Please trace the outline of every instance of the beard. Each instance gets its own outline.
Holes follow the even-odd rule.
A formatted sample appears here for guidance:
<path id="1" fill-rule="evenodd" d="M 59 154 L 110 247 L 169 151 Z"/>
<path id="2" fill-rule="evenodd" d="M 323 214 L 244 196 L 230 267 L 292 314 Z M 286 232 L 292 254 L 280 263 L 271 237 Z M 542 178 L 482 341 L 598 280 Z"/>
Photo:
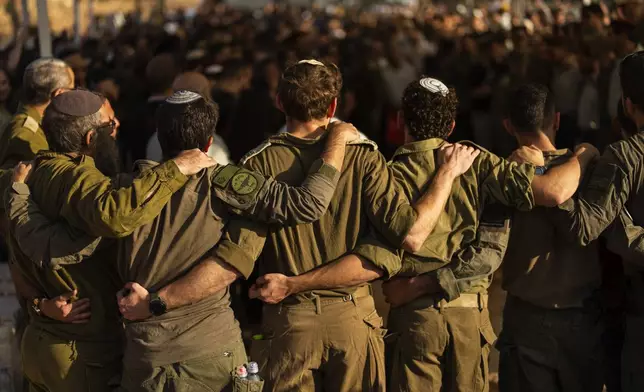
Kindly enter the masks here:
<path id="1" fill-rule="evenodd" d="M 115 139 L 110 134 L 111 130 L 100 130 L 94 139 L 92 149 L 94 153 L 92 154 L 97 168 L 106 176 L 111 177 L 116 176 L 120 171 L 120 155 L 118 145 Z"/>

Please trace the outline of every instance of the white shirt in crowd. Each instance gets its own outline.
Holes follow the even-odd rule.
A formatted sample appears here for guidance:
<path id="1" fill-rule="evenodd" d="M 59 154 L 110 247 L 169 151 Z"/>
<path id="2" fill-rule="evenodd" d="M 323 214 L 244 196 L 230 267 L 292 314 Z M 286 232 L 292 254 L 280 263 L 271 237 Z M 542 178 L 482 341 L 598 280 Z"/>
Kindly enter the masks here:
<path id="1" fill-rule="evenodd" d="M 226 165 L 231 163 L 229 151 L 224 141 L 220 136 L 215 134 L 213 142 L 208 151 L 207 154 L 214 159 L 221 165 Z M 147 147 L 147 151 L 146 155 L 147 159 L 157 162 L 161 162 L 163 158 L 161 147 L 156 132 L 150 140 Z"/>

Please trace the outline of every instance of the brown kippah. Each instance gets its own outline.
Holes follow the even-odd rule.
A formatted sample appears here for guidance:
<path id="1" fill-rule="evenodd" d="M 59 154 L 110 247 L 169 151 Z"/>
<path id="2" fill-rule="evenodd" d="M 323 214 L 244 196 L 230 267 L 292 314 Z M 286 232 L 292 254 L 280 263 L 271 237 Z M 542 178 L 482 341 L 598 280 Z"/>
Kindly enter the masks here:
<path id="1" fill-rule="evenodd" d="M 50 105 L 57 111 L 64 114 L 76 117 L 84 117 L 94 114 L 100 110 L 104 102 L 102 98 L 96 94 L 85 90 L 73 90 L 60 94 L 53 98 Z"/>

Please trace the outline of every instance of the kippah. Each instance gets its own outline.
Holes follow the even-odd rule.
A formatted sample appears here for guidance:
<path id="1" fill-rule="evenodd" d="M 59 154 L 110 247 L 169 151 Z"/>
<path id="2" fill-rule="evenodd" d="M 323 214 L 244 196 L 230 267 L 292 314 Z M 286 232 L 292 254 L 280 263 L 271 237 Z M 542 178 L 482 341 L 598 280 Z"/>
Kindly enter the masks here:
<path id="1" fill-rule="evenodd" d="M 58 95 L 53 98 L 50 105 L 57 111 L 64 114 L 76 117 L 85 117 L 97 113 L 103 105 L 104 99 L 98 95 L 89 91 L 83 90 L 72 90 Z"/>
<path id="2" fill-rule="evenodd" d="M 317 66 L 323 66 L 325 65 L 321 62 L 317 60 L 311 59 L 307 59 L 309 60 L 302 60 L 297 63 L 300 64 L 307 64 Z"/>
<path id="3" fill-rule="evenodd" d="M 436 79 L 432 78 L 422 78 L 419 83 L 422 87 L 433 93 L 438 93 L 445 97 L 449 94 L 449 89 L 440 81 Z"/>
<path id="4" fill-rule="evenodd" d="M 179 90 L 173 94 L 173 95 L 166 99 L 166 102 L 170 104 L 185 104 L 193 102 L 197 100 L 202 99 L 202 96 L 194 92 L 186 90 Z"/>

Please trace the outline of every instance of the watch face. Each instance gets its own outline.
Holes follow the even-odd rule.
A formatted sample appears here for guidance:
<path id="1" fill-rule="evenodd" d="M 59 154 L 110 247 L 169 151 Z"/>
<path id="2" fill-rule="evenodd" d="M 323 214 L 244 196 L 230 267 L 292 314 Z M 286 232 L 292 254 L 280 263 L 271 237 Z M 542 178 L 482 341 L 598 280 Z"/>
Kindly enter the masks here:
<path id="1" fill-rule="evenodd" d="M 237 174 L 232 178 L 232 188 L 234 192 L 240 195 L 247 195 L 251 193 L 257 189 L 258 183 L 257 179 L 250 173 L 246 172 L 241 173 Z"/>
<path id="2" fill-rule="evenodd" d="M 155 316 L 159 316 L 165 313 L 167 308 L 166 304 L 165 303 L 162 299 L 157 296 L 150 301 L 150 312 Z"/>

